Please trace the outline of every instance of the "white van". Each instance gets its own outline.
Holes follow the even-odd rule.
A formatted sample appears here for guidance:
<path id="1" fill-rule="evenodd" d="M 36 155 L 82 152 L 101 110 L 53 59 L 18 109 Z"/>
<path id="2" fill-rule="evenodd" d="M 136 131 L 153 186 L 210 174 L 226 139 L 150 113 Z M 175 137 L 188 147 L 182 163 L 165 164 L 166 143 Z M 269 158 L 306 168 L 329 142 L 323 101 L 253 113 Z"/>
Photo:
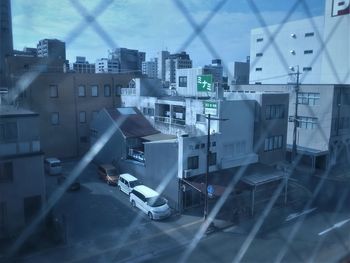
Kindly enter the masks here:
<path id="1" fill-rule="evenodd" d="M 125 174 L 120 174 L 118 181 L 118 186 L 119 190 L 129 195 L 133 188 L 138 185 L 140 184 L 137 178 L 127 173 L 123 173 Z"/>
<path id="2" fill-rule="evenodd" d="M 130 194 L 130 201 L 133 207 L 137 207 L 138 208 L 145 213 L 146 213 L 151 220 L 156 219 L 162 219 L 170 216 L 171 212 L 170 208 L 167 203 L 169 202 L 166 199 L 162 197 L 155 191 L 148 187 L 143 185 L 138 186 L 134 187 Z"/>
<path id="3" fill-rule="evenodd" d="M 62 168 L 61 161 L 59 159 L 55 158 L 46 158 L 44 161 L 44 168 L 46 173 L 50 175 L 54 175 L 61 174 L 62 172 Z"/>

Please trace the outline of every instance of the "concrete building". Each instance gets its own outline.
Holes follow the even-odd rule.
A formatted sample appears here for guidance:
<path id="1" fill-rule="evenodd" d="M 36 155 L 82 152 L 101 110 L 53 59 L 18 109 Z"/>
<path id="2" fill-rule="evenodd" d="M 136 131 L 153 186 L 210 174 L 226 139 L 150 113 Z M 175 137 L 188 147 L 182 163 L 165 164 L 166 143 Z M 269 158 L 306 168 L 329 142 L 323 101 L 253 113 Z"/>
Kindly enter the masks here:
<path id="1" fill-rule="evenodd" d="M 13 55 L 16 56 L 20 56 L 33 57 L 37 57 L 37 48 L 24 47 L 22 51 L 16 50 L 13 51 Z"/>
<path id="2" fill-rule="evenodd" d="M 59 59 L 66 60 L 66 51 L 65 42 L 61 41 L 57 39 L 43 39 L 42 41 L 41 39 L 37 45 L 37 53 L 38 57 L 47 57 L 51 59 Z"/>
<path id="3" fill-rule="evenodd" d="M 124 48 L 116 48 L 116 49 L 111 52 L 110 51 L 109 58 L 112 60 L 116 60 L 119 62 L 120 68 L 120 72 L 123 73 L 133 72 L 133 73 L 142 71 L 142 64 L 145 60 L 145 52 L 141 52 L 137 50 L 135 50 Z"/>
<path id="4" fill-rule="evenodd" d="M 142 62 L 142 74 L 148 76 L 150 78 L 157 78 L 158 70 L 157 71 L 158 63 L 157 58 L 154 58 L 154 59 L 150 61 Z"/>
<path id="5" fill-rule="evenodd" d="M 300 89 L 298 93 L 298 117 L 299 125 L 297 132 L 296 140 L 298 155 L 302 155 L 302 163 L 312 169 L 325 169 L 336 164 L 340 165 L 348 163 L 350 159 L 349 151 L 350 133 L 350 116 L 349 112 L 350 98 L 350 85 L 320 85 L 300 85 Z M 237 85 L 231 87 L 234 92 L 263 92 L 290 92 L 289 109 L 289 115 L 293 117 L 295 110 L 295 94 L 293 85 Z M 287 147 L 287 151 L 291 152 L 293 140 L 293 134 L 294 122 L 288 122 Z M 230 96 L 228 92 L 225 96 Z"/>
<path id="6" fill-rule="evenodd" d="M 16 103 L 24 108 L 40 113 L 38 123 L 43 150 L 47 156 L 51 156 L 64 158 L 80 156 L 86 152 L 90 147 L 89 140 L 89 124 L 99 110 L 105 107 L 116 107 L 120 105 L 120 92 L 121 88 L 127 86 L 133 75 L 125 74 L 86 74 L 64 73 L 44 73 L 38 74 L 31 71 L 30 76 L 34 75 L 35 79 L 30 83 L 23 82 L 23 77 L 28 75 L 20 75 L 13 79 L 13 86 L 17 92 L 21 92 Z"/>
<path id="7" fill-rule="evenodd" d="M 236 84 L 241 85 L 245 84 L 249 84 L 249 74 L 250 62 L 249 57 L 248 57 L 246 62 L 234 62 L 228 63 L 228 70 L 227 74 L 228 78 L 228 86 Z"/>
<path id="8" fill-rule="evenodd" d="M 9 81 L 7 68 L 5 59 L 13 54 L 13 45 L 12 28 L 11 5 L 10 0 L 2 0 L 0 7 L 0 40 L 1 38 L 0 45 L 0 88 L 4 87 L 8 87 Z"/>
<path id="9" fill-rule="evenodd" d="M 102 59 L 97 59 L 95 65 L 95 73 L 119 73 L 120 71 L 120 64 L 118 60 L 113 59 L 101 58 Z"/>
<path id="10" fill-rule="evenodd" d="M 95 73 L 95 64 L 90 64 L 88 61 L 87 62 L 85 57 L 77 56 L 76 58 L 76 62 L 72 64 L 72 69 L 74 72 L 81 73 Z"/>
<path id="11" fill-rule="evenodd" d="M 170 54 L 168 58 L 166 59 L 165 60 L 165 81 L 166 81 L 171 85 L 169 86 L 175 87 L 176 82 L 177 78 L 176 71 L 177 69 L 192 68 L 192 60 L 191 60 L 189 55 L 185 52 L 181 52 L 181 53 L 174 54 Z"/>
<path id="12" fill-rule="evenodd" d="M 140 165 L 129 162 L 115 160 L 121 172 L 129 172 L 137 176 L 146 184 L 152 187 L 157 188 L 167 182 L 165 186 L 161 188 L 173 207 L 180 210 L 185 206 L 199 205 L 201 193 L 191 187 L 192 183 L 202 178 L 206 168 L 206 146 L 208 122 L 203 114 L 208 110 L 207 106 L 208 100 L 187 97 L 141 96 L 146 93 L 141 91 L 122 95 L 122 105 L 129 107 L 137 107 L 145 116 L 155 128 L 164 134 L 175 135 L 176 139 L 159 140 L 160 135 L 155 136 L 149 141 L 143 140 L 142 155 L 145 161 Z M 262 93 L 251 93 L 242 95 L 237 93 L 230 96 L 225 100 L 211 99 L 210 103 L 215 104 L 216 113 L 211 113 L 217 118 L 226 119 L 226 121 L 211 120 L 211 142 L 210 173 L 220 172 L 237 167 L 259 163 L 270 165 L 285 160 L 287 125 L 288 115 L 287 110 L 288 106 L 288 94 Z M 189 194 L 199 197 L 196 201 L 189 202 Z M 271 114 L 272 107 L 278 109 L 278 113 Z M 187 195 L 185 204 L 183 203 L 184 195 Z M 182 191 L 183 187 L 188 190 Z"/>
<path id="13" fill-rule="evenodd" d="M 170 52 L 166 51 L 160 51 L 159 53 L 158 51 L 157 63 L 158 61 L 157 72 L 158 73 L 157 75 L 160 80 L 165 81 L 165 76 L 166 72 L 165 67 L 165 63 L 166 59 L 168 59 L 170 55 Z"/>
<path id="14" fill-rule="evenodd" d="M 299 20 L 278 25 L 269 26 L 265 28 L 259 28 L 251 30 L 250 57 L 250 76 L 249 80 L 251 84 L 259 83 L 266 84 L 275 84 L 292 83 L 296 81 L 288 74 L 293 72 L 289 68 L 298 65 L 299 69 L 302 74 L 301 83 L 309 84 L 320 83 L 321 79 L 322 51 L 322 43 L 324 23 L 324 16 L 312 18 L 313 25 L 310 19 Z"/>
<path id="15" fill-rule="evenodd" d="M 325 12 L 325 16 L 314 17 L 285 23 L 282 25 L 275 25 L 262 28 L 253 29 L 251 33 L 250 56 L 250 84 L 275 84 L 292 83 L 297 81 L 288 74 L 294 72 L 289 69 L 293 68 L 295 73 L 298 65 L 301 74 L 300 82 L 304 84 L 350 84 L 350 65 L 349 61 L 350 53 L 349 29 L 350 25 L 349 2 L 337 0 L 326 0 Z"/>
<path id="16" fill-rule="evenodd" d="M 223 73 L 222 67 L 213 66 L 208 66 L 196 68 L 177 69 L 176 72 L 177 77 L 175 85 L 176 89 L 176 94 L 180 96 L 191 97 L 222 97 L 223 91 L 222 83 L 223 79 L 222 73 Z M 200 75 L 211 75 L 212 79 L 211 92 L 197 91 L 197 80 Z"/>
<path id="17" fill-rule="evenodd" d="M 44 154 L 41 150 L 40 136 L 39 131 L 39 117 L 37 113 L 8 106 L 0 106 L 0 238 L 11 237 L 20 234 L 23 229 L 33 218 L 39 212 L 46 201 L 46 190 L 43 165 L 43 158 Z"/>

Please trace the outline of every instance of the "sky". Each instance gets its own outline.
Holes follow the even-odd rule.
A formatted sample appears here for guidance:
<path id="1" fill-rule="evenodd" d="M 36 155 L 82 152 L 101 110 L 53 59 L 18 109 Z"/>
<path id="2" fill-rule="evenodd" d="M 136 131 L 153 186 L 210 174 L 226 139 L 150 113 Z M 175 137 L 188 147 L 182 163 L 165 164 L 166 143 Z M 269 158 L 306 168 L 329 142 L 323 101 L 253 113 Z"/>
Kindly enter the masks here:
<path id="1" fill-rule="evenodd" d="M 244 61 L 249 54 L 250 32 L 252 28 L 281 23 L 288 15 L 288 21 L 314 16 L 324 15 L 324 0 L 229 0 L 225 2 L 221 0 L 44 0 L 12 0 L 12 16 L 14 48 L 20 50 L 24 47 L 35 47 L 40 39 L 49 38 L 56 38 L 66 42 L 67 58 L 73 63 L 76 56 L 85 56 L 89 62 L 95 62 L 97 58 L 108 57 L 108 51 L 118 47 L 123 47 L 145 51 L 147 60 L 156 56 L 158 51 L 167 50 L 173 53 L 181 51 L 189 52 L 195 66 L 201 66 L 210 63 L 212 59 L 219 57 L 226 63 L 233 61 Z M 197 25 L 207 23 L 201 35 L 194 33 Z M 211 15 L 216 6 L 219 11 Z M 290 13 L 293 6 L 297 7 Z M 220 2 L 225 3 L 218 7 Z"/>

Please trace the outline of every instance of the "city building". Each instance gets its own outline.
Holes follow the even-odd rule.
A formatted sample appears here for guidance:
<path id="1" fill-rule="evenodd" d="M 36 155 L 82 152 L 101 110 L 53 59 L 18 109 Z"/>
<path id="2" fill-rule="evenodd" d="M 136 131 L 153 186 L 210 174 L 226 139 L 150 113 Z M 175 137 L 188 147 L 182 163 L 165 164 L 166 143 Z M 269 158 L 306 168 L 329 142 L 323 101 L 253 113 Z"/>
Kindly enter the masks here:
<path id="1" fill-rule="evenodd" d="M 95 64 L 90 64 L 88 61 L 87 62 L 85 57 L 77 56 L 76 58 L 76 62 L 72 64 L 72 69 L 74 72 L 81 73 L 95 73 Z"/>
<path id="2" fill-rule="evenodd" d="M 95 73 L 119 73 L 120 71 L 120 64 L 118 60 L 105 58 L 100 58 L 102 59 L 97 59 L 95 65 Z"/>
<path id="3" fill-rule="evenodd" d="M 0 105 L 0 238 L 5 238 L 12 237 L 21 233 L 22 231 L 38 213 L 46 202 L 46 190 L 43 164 L 44 162 L 44 154 L 41 149 L 39 126 L 39 115 L 29 110 L 25 110 L 10 106 Z"/>
<path id="4" fill-rule="evenodd" d="M 165 81 L 165 62 L 168 57 L 169 59 L 170 53 L 171 52 L 165 51 L 161 51 L 159 52 L 158 53 L 157 61 L 158 63 L 157 70 L 158 74 L 158 78 L 163 81 Z"/>
<path id="5" fill-rule="evenodd" d="M 228 70 L 227 74 L 228 80 L 228 86 L 235 84 L 239 84 L 241 85 L 245 84 L 249 84 L 249 74 L 250 62 L 249 57 L 248 57 L 246 62 L 232 62 L 228 63 Z"/>
<path id="6" fill-rule="evenodd" d="M 158 70 L 157 72 L 158 63 L 157 58 L 154 58 L 154 59 L 150 61 L 142 62 L 142 74 L 148 76 L 150 78 L 157 78 Z"/>
<path id="7" fill-rule="evenodd" d="M 120 104 L 120 92 L 121 88 L 127 86 L 133 76 L 129 74 L 89 74 L 67 73 L 38 73 L 31 71 L 30 76 L 34 75 L 35 77 L 29 84 L 22 79 L 24 75 L 19 75 L 13 79 L 13 86 L 18 96 L 15 103 L 22 107 L 39 113 L 38 124 L 41 141 L 41 147 L 46 156 L 64 158 L 82 156 L 89 148 L 89 124 L 99 110 L 105 107 L 118 107 Z"/>
<path id="8" fill-rule="evenodd" d="M 122 172 L 128 172 L 134 174 L 149 186 L 156 188 L 166 181 L 163 194 L 169 199 L 169 203 L 176 209 L 182 210 L 187 207 L 200 204 L 203 193 L 194 187 L 202 179 L 206 169 L 207 137 L 208 121 L 205 117 L 209 110 L 216 119 L 210 121 L 210 138 L 211 142 L 210 165 L 210 173 L 213 180 L 218 179 L 220 175 L 229 169 L 255 164 L 268 165 L 273 165 L 285 160 L 288 114 L 288 101 L 289 95 L 285 93 L 233 93 L 225 99 L 216 99 L 158 95 L 159 96 L 147 96 L 147 86 L 133 80 L 136 84 L 133 88 L 136 92 L 123 92 L 121 98 L 123 107 L 136 107 L 149 121 L 159 133 L 145 137 L 140 141 L 144 146 L 137 148 L 138 153 L 144 159 L 127 161 L 123 158 L 112 160 Z M 124 144 L 113 142 L 115 152 L 120 153 L 119 145 Z M 160 84 L 154 91 L 162 91 Z M 190 202 L 189 195 L 197 196 Z M 105 125 L 99 124 L 102 129 L 107 130 Z M 175 138 L 163 137 L 167 135 L 177 136 Z M 274 113 L 270 114 L 273 108 Z"/>
<path id="9" fill-rule="evenodd" d="M 340 165 L 348 163 L 350 159 L 349 151 L 350 141 L 350 85 L 335 85 L 319 84 L 309 85 L 305 84 L 299 86 L 298 97 L 297 101 L 298 105 L 298 109 L 297 113 L 298 119 L 298 124 L 296 138 L 297 152 L 301 159 L 301 164 L 314 170 L 319 169 L 324 170 L 329 168 L 336 164 Z M 295 85 L 267 85 L 239 85 L 231 86 L 231 93 L 225 93 L 225 97 L 238 92 L 244 94 L 254 92 L 289 92 L 290 96 L 289 105 L 289 117 L 294 116 L 296 98 Z M 294 122 L 288 122 L 287 145 L 287 150 L 289 153 L 289 159 L 292 150 Z"/>
<path id="10" fill-rule="evenodd" d="M 165 59 L 165 81 L 167 81 L 171 87 L 175 87 L 177 77 L 176 74 L 176 69 L 192 68 L 192 60 L 191 60 L 189 55 L 185 52 L 180 52 L 182 53 L 170 54 L 168 58 Z"/>
<path id="11" fill-rule="evenodd" d="M 350 84 L 350 64 L 347 58 L 350 56 L 350 43 L 348 39 L 348 32 L 350 25 L 349 3 L 338 0 L 326 0 L 325 12 L 325 16 L 311 17 L 309 18 L 266 27 L 253 29 L 251 32 L 250 55 L 250 78 L 249 80 L 251 84 L 277 84 L 292 83 L 297 81 L 290 74 L 299 70 L 301 74 L 300 83 L 307 84 Z"/>
<path id="12" fill-rule="evenodd" d="M 13 55 L 13 46 L 12 27 L 11 8 L 11 4 L 10 0 L 2 0 L 0 7 L 0 40 L 1 38 L 0 45 L 0 88 L 4 87 L 8 87 L 9 81 L 8 75 L 8 70 L 6 66 L 6 58 Z"/>
<path id="13" fill-rule="evenodd" d="M 135 50 L 124 48 L 115 48 L 109 55 L 109 59 L 118 61 L 120 66 L 119 71 L 119 72 L 124 73 L 133 72 L 131 73 L 139 72 L 139 74 L 142 70 L 142 64 L 145 60 L 145 52 L 141 52 L 137 50 Z"/>
<path id="14" fill-rule="evenodd" d="M 66 60 L 66 51 L 65 42 L 61 41 L 57 39 L 43 39 L 38 42 L 37 47 L 37 56 L 40 57 L 47 57 L 51 59 L 59 59 Z"/>
<path id="15" fill-rule="evenodd" d="M 13 51 L 13 55 L 16 56 L 22 56 L 33 57 L 37 57 L 37 48 L 24 47 L 22 51 L 16 50 Z"/>

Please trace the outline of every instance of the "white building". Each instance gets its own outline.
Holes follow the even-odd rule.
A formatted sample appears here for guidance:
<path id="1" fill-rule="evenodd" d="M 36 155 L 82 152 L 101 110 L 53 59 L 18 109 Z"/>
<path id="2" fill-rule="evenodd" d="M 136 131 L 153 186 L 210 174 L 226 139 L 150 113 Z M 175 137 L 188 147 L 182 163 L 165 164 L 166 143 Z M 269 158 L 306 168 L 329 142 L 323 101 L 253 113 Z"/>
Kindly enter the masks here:
<path id="1" fill-rule="evenodd" d="M 157 61 L 158 63 L 157 68 L 158 78 L 162 80 L 163 81 L 165 81 L 165 61 L 170 55 L 171 54 L 167 51 L 161 51 L 159 52 L 158 53 Z"/>
<path id="2" fill-rule="evenodd" d="M 277 25 L 261 28 L 253 29 L 251 33 L 250 66 L 250 84 L 278 84 L 296 82 L 295 75 L 293 79 L 288 73 L 296 73 L 298 67 L 301 74 L 300 79 L 300 83 L 309 84 L 350 84 L 350 43 L 349 30 L 350 26 L 349 1 L 333 0 L 326 0 L 325 15 L 286 23 L 281 25 Z"/>
<path id="3" fill-rule="evenodd" d="M 143 75 L 147 75 L 150 78 L 157 78 L 158 74 L 158 69 L 157 71 L 158 63 L 157 58 L 154 58 L 154 59 L 150 61 L 142 62 L 142 73 Z"/>
<path id="4" fill-rule="evenodd" d="M 120 71 L 120 65 L 118 60 L 109 59 L 105 58 L 100 58 L 102 59 L 97 59 L 95 65 L 95 73 L 119 73 Z"/>

